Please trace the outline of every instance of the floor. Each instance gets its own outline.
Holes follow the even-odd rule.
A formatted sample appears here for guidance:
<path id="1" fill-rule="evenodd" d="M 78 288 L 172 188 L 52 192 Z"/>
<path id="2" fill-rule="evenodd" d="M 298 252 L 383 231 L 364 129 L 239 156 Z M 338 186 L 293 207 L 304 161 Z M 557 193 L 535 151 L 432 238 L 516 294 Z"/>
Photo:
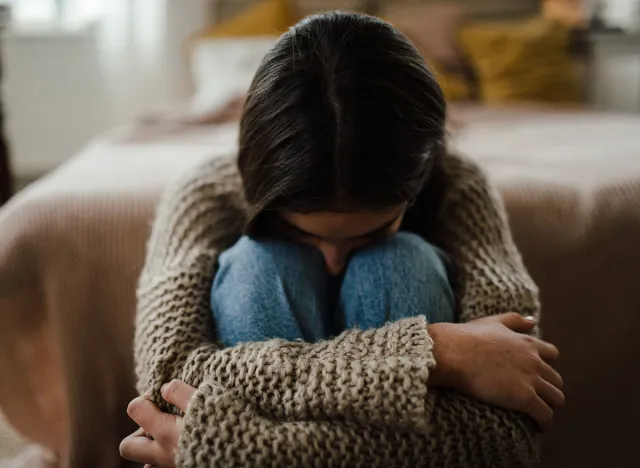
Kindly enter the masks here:
<path id="1" fill-rule="evenodd" d="M 2 460 L 5 460 L 18 454 L 21 449 L 25 447 L 25 443 L 8 424 L 0 412 L 0 468 L 2 467 Z"/>

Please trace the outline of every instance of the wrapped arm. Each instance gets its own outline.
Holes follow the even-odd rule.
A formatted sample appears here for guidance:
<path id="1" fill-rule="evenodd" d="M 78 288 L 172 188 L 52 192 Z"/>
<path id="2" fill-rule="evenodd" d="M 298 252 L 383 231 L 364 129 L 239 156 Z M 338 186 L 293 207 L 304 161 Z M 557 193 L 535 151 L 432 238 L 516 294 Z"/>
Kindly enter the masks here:
<path id="1" fill-rule="evenodd" d="M 481 317 L 509 312 L 538 317 L 540 307 L 537 288 L 527 271 L 512 237 L 501 197 L 480 168 L 470 160 L 456 155 L 447 155 L 439 166 L 437 176 L 443 191 L 443 200 L 436 222 L 433 241 L 447 252 L 454 266 L 454 287 L 460 315 L 459 321 L 465 322 Z"/>
<path id="2" fill-rule="evenodd" d="M 537 455 L 534 433 L 526 418 L 449 391 L 427 389 L 428 371 L 434 367 L 432 344 L 424 318 L 407 319 L 372 331 L 349 330 L 334 340 L 312 344 L 276 340 L 221 349 L 215 345 L 208 298 L 218 254 L 235 241 L 244 222 L 244 204 L 232 159 L 217 159 L 195 169 L 163 197 L 148 249 L 148 259 L 140 282 L 135 351 L 139 392 L 148 392 L 162 406 L 158 387 L 175 377 L 199 388 L 187 412 L 180 452 L 180 466 L 191 467 L 236 465 L 277 466 L 282 456 L 293 466 L 307 466 L 305 459 L 340 466 L 413 466 L 530 467 Z M 463 320 L 510 310 L 537 312 L 537 295 L 509 235 L 502 205 L 478 168 L 452 156 L 444 160 L 441 174 L 449 179 L 440 217 L 442 224 L 437 235 L 456 266 L 456 287 Z"/>
<path id="3" fill-rule="evenodd" d="M 200 386 L 193 398 L 185 416 L 183 433 L 179 448 L 178 466 L 185 468 L 224 467 L 297 467 L 322 466 L 351 467 L 374 467 L 523 468 L 532 466 L 536 448 L 532 439 L 526 436 L 528 428 L 505 410 L 487 407 L 450 392 L 442 392 L 435 407 L 431 408 L 433 415 L 429 430 L 423 431 L 322 420 L 281 421 L 265 417 L 236 392 L 207 382 Z"/>

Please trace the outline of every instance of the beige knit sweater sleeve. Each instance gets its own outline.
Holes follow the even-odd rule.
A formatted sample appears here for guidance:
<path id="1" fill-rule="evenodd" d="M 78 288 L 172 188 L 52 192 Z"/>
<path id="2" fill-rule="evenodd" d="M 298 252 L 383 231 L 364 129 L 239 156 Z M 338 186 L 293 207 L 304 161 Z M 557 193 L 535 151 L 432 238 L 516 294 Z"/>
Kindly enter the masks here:
<path id="1" fill-rule="evenodd" d="M 178 457 L 179 467 L 226 466 L 441 466 L 508 467 L 529 466 L 536 457 L 535 438 L 526 418 L 448 391 L 427 391 L 428 372 L 435 366 L 426 321 L 421 317 L 405 320 L 371 331 L 350 330 L 330 341 L 313 344 L 275 340 L 220 349 L 214 342 L 214 326 L 208 300 L 218 254 L 235 241 L 243 225 L 245 208 L 233 158 L 209 160 L 186 175 L 163 196 L 148 247 L 147 261 L 139 284 L 135 350 L 138 391 L 150 393 L 155 402 L 166 408 L 159 395 L 159 386 L 173 378 L 180 378 L 198 389 L 188 409 Z M 438 233 L 457 268 L 456 285 L 463 320 L 511 310 L 537 314 L 537 293 L 511 240 L 501 203 L 478 168 L 461 159 L 451 156 L 444 160 L 442 175 L 449 180 Z"/>

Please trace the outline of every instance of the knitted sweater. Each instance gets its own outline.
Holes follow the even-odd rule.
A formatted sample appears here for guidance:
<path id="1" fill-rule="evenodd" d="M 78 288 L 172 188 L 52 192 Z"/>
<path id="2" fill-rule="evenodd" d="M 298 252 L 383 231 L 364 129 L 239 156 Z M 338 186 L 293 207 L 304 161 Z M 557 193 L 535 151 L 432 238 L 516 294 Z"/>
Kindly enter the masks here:
<path id="1" fill-rule="evenodd" d="M 197 388 L 186 413 L 177 457 L 179 467 L 301 466 L 372 467 L 411 466 L 495 468 L 531 466 L 538 457 L 534 427 L 526 416 L 489 405 L 451 390 L 428 387 L 429 374 L 436 364 L 425 317 L 406 319 L 372 331 L 348 330 L 332 340 L 316 343 L 290 342 L 279 340 L 243 344 L 224 349 L 216 345 L 209 296 L 218 254 L 238 240 L 245 222 L 245 208 L 240 177 L 233 157 L 209 159 L 184 176 L 163 195 L 147 250 L 147 259 L 139 284 L 135 347 L 137 387 L 165 410 L 170 410 L 159 395 L 160 385 L 176 377 Z M 431 240 L 447 251 L 455 268 L 454 284 L 461 321 L 511 311 L 537 316 L 539 309 L 537 290 L 526 271 L 511 236 L 499 196 L 476 164 L 451 154 L 439 161 L 432 187 L 442 187 Z"/>

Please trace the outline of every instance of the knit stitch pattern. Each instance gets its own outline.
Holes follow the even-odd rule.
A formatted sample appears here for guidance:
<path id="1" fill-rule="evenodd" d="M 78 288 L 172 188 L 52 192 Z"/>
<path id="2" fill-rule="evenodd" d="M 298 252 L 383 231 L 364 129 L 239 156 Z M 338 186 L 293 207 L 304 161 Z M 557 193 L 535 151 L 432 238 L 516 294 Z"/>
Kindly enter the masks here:
<path id="1" fill-rule="evenodd" d="M 243 344 L 224 349 L 216 344 L 209 297 L 218 255 L 239 238 L 246 220 L 246 206 L 234 157 L 211 158 L 188 172 L 167 190 L 161 200 L 147 249 L 147 259 L 139 283 L 135 343 L 137 386 L 139 393 L 147 393 L 165 411 L 175 411 L 160 398 L 160 385 L 176 377 L 197 388 L 186 414 L 177 459 L 179 467 L 291 466 L 380 467 L 396 466 L 517 468 L 531 466 L 537 459 L 537 439 L 531 422 L 527 416 L 497 408 L 450 390 L 428 388 L 429 374 L 436 364 L 425 317 L 417 317 L 389 324 L 377 330 L 349 330 L 334 339 L 316 343 L 288 342 L 281 340 Z M 438 162 L 437 174 L 444 189 L 432 241 L 446 250 L 454 266 L 454 284 L 461 322 L 510 311 L 537 316 L 539 311 L 538 293 L 512 240 L 501 199 L 478 166 L 460 156 L 448 155 Z"/>

